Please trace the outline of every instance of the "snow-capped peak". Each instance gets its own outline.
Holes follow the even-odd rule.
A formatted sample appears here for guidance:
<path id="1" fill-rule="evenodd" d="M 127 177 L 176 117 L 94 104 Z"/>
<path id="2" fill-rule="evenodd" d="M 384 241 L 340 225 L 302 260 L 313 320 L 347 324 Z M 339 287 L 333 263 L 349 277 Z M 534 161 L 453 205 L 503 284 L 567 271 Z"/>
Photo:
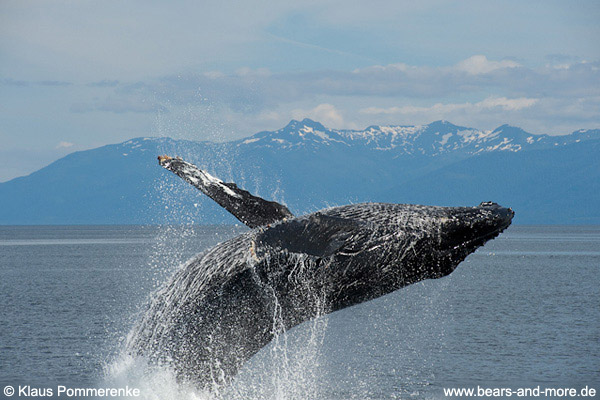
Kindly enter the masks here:
<path id="1" fill-rule="evenodd" d="M 250 146 L 288 149 L 295 147 L 341 145 L 353 147 L 363 146 L 366 150 L 383 151 L 391 151 L 401 154 L 424 155 L 435 156 L 457 152 L 471 154 L 494 151 L 518 151 L 564 145 L 598 136 L 598 130 L 581 130 L 565 136 L 536 135 L 527 132 L 520 128 L 504 124 L 493 130 L 480 130 L 456 125 L 444 120 L 436 121 L 426 125 L 407 126 L 403 125 L 392 125 L 386 126 L 372 125 L 362 130 L 342 130 L 330 129 L 315 121 L 307 119 L 301 121 L 293 120 L 282 129 L 263 132 L 237 142 L 239 146 Z"/>

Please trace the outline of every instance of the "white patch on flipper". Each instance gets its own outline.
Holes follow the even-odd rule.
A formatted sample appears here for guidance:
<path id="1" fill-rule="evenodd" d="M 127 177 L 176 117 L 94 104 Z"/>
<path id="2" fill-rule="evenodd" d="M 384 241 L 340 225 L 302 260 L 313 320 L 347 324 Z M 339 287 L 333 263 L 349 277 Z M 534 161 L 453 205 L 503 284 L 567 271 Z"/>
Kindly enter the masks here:
<path id="1" fill-rule="evenodd" d="M 190 182 L 197 185 L 200 179 L 203 185 L 207 187 L 212 186 L 217 186 L 223 191 L 230 196 L 237 198 L 242 198 L 239 194 L 236 193 L 219 179 L 202 170 L 194 168 L 191 164 L 187 163 L 186 164 L 185 168 L 182 168 L 182 173 L 183 172 Z"/>

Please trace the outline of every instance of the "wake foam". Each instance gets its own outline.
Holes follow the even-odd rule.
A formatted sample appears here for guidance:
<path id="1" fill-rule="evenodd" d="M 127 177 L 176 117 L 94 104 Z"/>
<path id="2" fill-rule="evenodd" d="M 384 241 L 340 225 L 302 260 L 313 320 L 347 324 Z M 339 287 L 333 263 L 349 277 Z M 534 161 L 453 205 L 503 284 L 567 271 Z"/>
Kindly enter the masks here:
<path id="1" fill-rule="evenodd" d="M 103 385 L 114 387 L 123 387 L 127 386 L 140 389 L 141 396 L 136 399 L 153 400 L 179 399 L 184 400 L 209 400 L 218 399 L 215 395 L 208 392 L 201 391 L 196 388 L 177 382 L 175 373 L 167 366 L 153 366 L 144 358 L 122 354 L 117 359 L 110 363 L 105 368 L 105 376 Z"/>
<path id="2" fill-rule="evenodd" d="M 177 379 L 177 373 L 166 363 L 162 365 L 154 365 L 143 357 L 134 357 L 124 352 L 105 366 L 102 386 L 119 387 L 127 386 L 140 389 L 141 395 L 138 399 L 151 400 L 165 400 L 169 399 L 196 400 L 271 399 L 275 400 L 310 399 L 319 398 L 319 380 L 323 375 L 320 369 L 321 347 L 326 333 L 328 322 L 327 317 L 320 317 L 294 328 L 288 332 L 283 332 L 275 336 L 271 343 L 264 348 L 247 362 L 228 386 L 219 386 L 216 381 L 205 390 L 199 389 L 192 384 Z"/>

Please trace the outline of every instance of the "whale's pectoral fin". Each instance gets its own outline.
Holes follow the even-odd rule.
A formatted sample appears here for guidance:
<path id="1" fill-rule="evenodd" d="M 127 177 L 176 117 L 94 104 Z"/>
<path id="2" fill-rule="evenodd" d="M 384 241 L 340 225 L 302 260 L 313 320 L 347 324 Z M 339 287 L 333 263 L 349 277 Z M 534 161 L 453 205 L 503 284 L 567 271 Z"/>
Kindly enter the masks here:
<path id="1" fill-rule="evenodd" d="M 318 213 L 303 218 L 299 218 L 270 228 L 261 233 L 257 237 L 257 241 L 269 246 L 284 249 L 290 252 L 299 253 L 304 253 L 319 257 L 328 257 L 346 245 L 352 237 L 364 224 L 354 220 L 331 216 Z"/>
<path id="2" fill-rule="evenodd" d="M 236 183 L 226 183 L 202 170 L 196 166 L 180 159 L 167 156 L 158 156 L 160 165 L 176 174 L 197 188 L 224 208 L 249 227 L 253 228 L 274 223 L 294 216 L 285 205 L 265 200 L 237 187 Z"/>

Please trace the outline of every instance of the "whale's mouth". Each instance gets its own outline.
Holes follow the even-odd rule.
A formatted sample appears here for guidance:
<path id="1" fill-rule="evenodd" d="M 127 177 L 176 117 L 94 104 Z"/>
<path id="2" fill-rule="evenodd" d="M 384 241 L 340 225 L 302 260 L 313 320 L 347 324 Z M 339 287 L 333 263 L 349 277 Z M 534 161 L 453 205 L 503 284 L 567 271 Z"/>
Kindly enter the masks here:
<path id="1" fill-rule="evenodd" d="M 450 252 L 459 251 L 463 249 L 472 249 L 474 250 L 486 243 L 488 241 L 495 238 L 507 228 L 510 224 L 500 227 L 483 235 L 479 236 L 455 246 L 451 249 L 447 250 Z"/>
<path id="2" fill-rule="evenodd" d="M 466 225 L 462 227 L 458 226 L 455 231 L 447 236 L 447 245 L 443 247 L 442 253 L 446 255 L 459 255 L 466 256 L 490 240 L 496 237 L 510 226 L 515 213 L 511 208 L 507 208 L 501 207 L 494 203 L 483 203 L 479 206 L 486 211 L 483 217 L 471 224 Z"/>

